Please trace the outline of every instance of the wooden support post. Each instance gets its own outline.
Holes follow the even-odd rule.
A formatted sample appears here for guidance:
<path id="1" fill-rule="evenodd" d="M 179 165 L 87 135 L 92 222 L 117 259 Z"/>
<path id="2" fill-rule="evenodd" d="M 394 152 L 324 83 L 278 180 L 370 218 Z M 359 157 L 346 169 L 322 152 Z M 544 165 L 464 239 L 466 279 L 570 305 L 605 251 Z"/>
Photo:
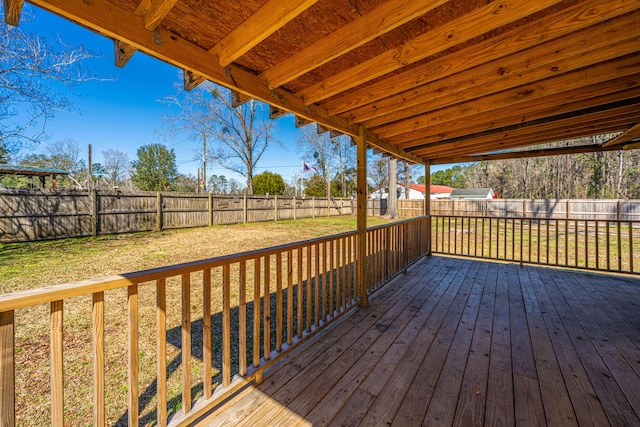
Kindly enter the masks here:
<path id="1" fill-rule="evenodd" d="M 424 211 L 424 215 L 427 216 L 427 222 L 426 249 L 425 253 L 428 257 L 432 255 L 431 240 L 431 218 L 430 185 L 430 164 L 428 161 L 425 165 L 425 192 Z"/>
<path id="2" fill-rule="evenodd" d="M 18 26 L 23 5 L 24 0 L 3 0 L 5 23 L 14 26 Z"/>
<path id="3" fill-rule="evenodd" d="M 162 201 L 162 196 L 161 192 L 157 191 L 156 202 L 157 206 L 156 213 L 156 231 L 162 231 L 163 227 L 163 222 Z"/>
<path id="4" fill-rule="evenodd" d="M 210 190 L 208 193 L 208 223 L 209 227 L 213 226 L 214 224 L 214 205 L 213 194 Z"/>
<path id="5" fill-rule="evenodd" d="M 14 311 L 0 312 L 0 426 L 15 426 L 15 355 L 14 322 Z"/>
<path id="6" fill-rule="evenodd" d="M 368 306 L 368 298 L 366 286 L 367 281 L 366 275 L 367 227 L 366 207 L 367 199 L 367 187 L 366 144 L 367 136 L 365 126 L 360 126 L 359 134 L 357 140 L 357 220 L 358 242 L 357 254 L 358 266 L 358 282 L 360 297 L 360 305 L 364 307 Z"/>
<path id="7" fill-rule="evenodd" d="M 293 219 L 296 220 L 296 203 L 297 205 L 295 194 L 293 197 L 293 202 L 292 200 L 293 206 Z"/>

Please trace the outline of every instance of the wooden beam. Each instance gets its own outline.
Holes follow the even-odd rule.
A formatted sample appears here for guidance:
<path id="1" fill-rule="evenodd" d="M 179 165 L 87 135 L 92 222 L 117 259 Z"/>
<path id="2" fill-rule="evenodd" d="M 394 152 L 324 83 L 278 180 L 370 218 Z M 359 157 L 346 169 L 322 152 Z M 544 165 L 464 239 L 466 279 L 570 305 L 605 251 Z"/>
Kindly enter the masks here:
<path id="1" fill-rule="evenodd" d="M 253 98 L 235 90 L 231 90 L 231 104 L 233 108 L 236 108 L 251 100 Z"/>
<path id="2" fill-rule="evenodd" d="M 620 145 L 640 137 L 640 123 L 635 124 L 635 125 L 628 129 L 620 135 L 605 142 L 603 145 L 604 146 Z"/>
<path id="3" fill-rule="evenodd" d="M 231 64 L 227 67 L 220 67 L 209 52 L 159 26 L 153 34 L 143 28 L 139 16 L 106 0 L 93 0 L 89 2 L 81 0 L 32 0 L 31 3 L 71 20 L 108 37 L 120 40 L 156 58 L 199 75 L 205 76 L 208 80 L 303 117 L 351 136 L 358 135 L 358 127 L 350 125 L 344 118 L 329 115 L 326 109 L 316 105 L 310 106 L 305 105 L 302 99 L 286 91 L 279 89 L 270 90 L 265 81 L 240 67 Z M 418 158 L 379 138 L 374 134 L 368 133 L 369 143 L 391 153 L 395 156 L 416 163 L 420 162 Z M 156 39 L 163 40 L 162 44 L 156 43 Z"/>
<path id="4" fill-rule="evenodd" d="M 148 4 L 148 8 L 144 14 L 144 28 L 151 31 L 156 29 L 160 23 L 177 3 L 177 0 L 153 0 L 145 3 Z"/>
<path id="5" fill-rule="evenodd" d="M 459 136 L 437 140 L 424 141 L 420 144 L 407 149 L 414 153 L 421 152 L 420 155 L 426 154 L 420 151 L 426 149 L 433 149 L 437 147 L 454 147 L 467 142 L 472 143 L 479 141 L 480 143 L 488 141 L 493 138 L 498 139 L 503 139 L 507 137 L 500 134 L 516 132 L 522 130 L 527 133 L 527 129 L 535 128 L 542 125 L 555 126 L 558 122 L 588 115 L 594 115 L 599 118 L 598 114 L 612 111 L 614 115 L 621 109 L 627 108 L 640 105 L 640 90 L 637 90 L 635 98 L 624 99 L 613 102 L 593 105 L 586 108 L 570 110 L 556 115 L 552 114 L 550 109 L 538 119 L 523 122 L 519 122 L 503 127 L 495 128 L 473 133 L 468 131 L 462 130 L 463 134 Z M 544 133 L 548 133 L 549 129 L 547 128 Z M 479 140 L 485 137 L 485 141 Z"/>
<path id="6" fill-rule="evenodd" d="M 301 51 L 278 63 L 263 73 L 262 76 L 272 88 L 278 87 L 378 37 L 414 19 L 447 2 L 449 0 L 435 0 L 426 2 L 411 0 L 393 0 L 387 2 L 326 37 L 314 43 Z"/>
<path id="7" fill-rule="evenodd" d="M 451 143 L 426 145 L 422 149 L 414 151 L 416 155 L 433 157 L 448 157 L 476 152 L 485 152 L 526 145 L 531 145 L 549 142 L 561 141 L 599 134 L 620 131 L 637 119 L 640 113 L 640 105 L 618 108 L 614 113 L 607 111 L 565 119 L 557 122 L 546 123 L 534 126 L 513 130 L 497 135 L 489 135 Z"/>
<path id="8" fill-rule="evenodd" d="M 636 142 L 624 145 L 623 148 L 626 151 L 634 149 L 640 149 L 640 141 Z"/>
<path id="9" fill-rule="evenodd" d="M 383 138 L 387 138 L 430 127 L 435 127 L 452 120 L 457 120 L 507 107 L 511 109 L 518 108 L 520 104 L 524 103 L 528 105 L 534 100 L 552 96 L 559 101 L 562 93 L 579 90 L 584 87 L 605 83 L 613 79 L 640 73 L 640 58 L 636 56 L 631 56 L 575 71 L 542 81 L 518 87 L 481 98 L 477 101 L 473 99 L 450 107 L 420 115 L 413 118 L 376 129 L 376 133 Z M 493 121 L 500 122 L 501 117 L 494 114 Z M 555 104 L 546 100 L 546 106 Z"/>
<path id="10" fill-rule="evenodd" d="M 516 51 L 534 47 L 554 39 L 634 11 L 639 6 L 624 0 L 612 0 L 605 2 L 598 0 L 584 0 L 541 19 L 518 27 L 486 40 L 435 59 L 402 73 L 352 91 L 345 95 L 336 97 L 323 105 L 331 115 L 336 115 L 387 97 L 391 93 L 399 93 L 483 64 L 490 61 L 509 55 Z"/>
<path id="11" fill-rule="evenodd" d="M 136 48 L 121 41 L 116 39 L 114 42 L 114 51 L 115 65 L 119 67 L 124 67 L 126 64 L 133 56 L 137 50 Z"/>
<path id="12" fill-rule="evenodd" d="M 270 106 L 270 119 L 272 120 L 283 116 L 287 114 L 287 111 L 276 107 L 271 105 Z"/>
<path id="13" fill-rule="evenodd" d="M 4 14 L 5 22 L 7 25 L 18 26 L 24 1 L 25 0 L 3 0 Z"/>
<path id="14" fill-rule="evenodd" d="M 430 162 L 433 165 L 455 163 L 501 160 L 540 157 L 563 155 L 597 152 L 616 151 L 621 150 L 621 147 L 605 147 L 599 143 L 595 145 L 585 145 L 569 147 L 516 151 L 500 153 L 468 156 L 460 156 L 448 158 L 443 158 L 435 159 Z"/>
<path id="15" fill-rule="evenodd" d="M 366 266 L 367 238 L 367 176 L 366 143 L 367 139 L 365 126 L 360 126 L 357 142 L 357 210 L 358 250 L 358 280 L 360 299 L 360 305 L 364 307 L 368 305 Z"/>
<path id="16" fill-rule="evenodd" d="M 316 103 L 337 94 L 431 56 L 535 13 L 560 2 L 560 0 L 539 0 L 532 2 L 525 2 L 517 0 L 504 0 L 499 2 L 492 2 L 448 23 L 408 41 L 403 45 L 368 60 L 302 90 L 298 94 L 308 104 Z"/>
<path id="17" fill-rule="evenodd" d="M 633 75 L 610 81 L 533 100 L 516 108 L 508 105 L 499 109 L 448 121 L 436 127 L 415 130 L 394 138 L 395 142 L 401 147 L 406 150 L 411 147 L 454 138 L 468 139 L 483 133 L 491 133 L 498 129 L 512 129 L 529 126 L 528 122 L 536 123 L 540 120 L 554 121 L 558 117 L 563 117 L 582 114 L 586 110 L 594 108 L 598 111 L 609 103 L 619 107 L 615 102 L 628 100 L 637 97 L 640 92 L 640 76 Z M 503 126 L 497 127 L 497 121 Z"/>
<path id="18" fill-rule="evenodd" d="M 242 23 L 213 47 L 209 51 L 218 57 L 220 66 L 227 66 L 247 52 L 317 2 L 319 0 L 270 0 Z"/>
<path id="19" fill-rule="evenodd" d="M 322 134 L 328 132 L 329 132 L 330 129 L 327 127 L 319 123 L 317 123 L 316 126 L 317 130 L 317 134 Z"/>
<path id="20" fill-rule="evenodd" d="M 312 123 L 312 122 L 301 117 L 296 115 L 295 118 L 295 126 L 296 128 L 300 128 Z"/>
<path id="21" fill-rule="evenodd" d="M 183 70 L 183 82 L 185 91 L 190 91 L 194 89 L 199 85 L 206 81 L 206 77 L 201 75 L 196 74 L 188 70 Z"/>
<path id="22" fill-rule="evenodd" d="M 489 95 L 556 76 L 637 52 L 640 41 L 640 37 L 630 30 L 640 25 L 640 15 L 632 25 L 622 28 L 620 43 L 612 44 L 608 32 L 588 31 L 586 37 L 572 37 L 574 44 L 563 38 L 544 44 L 538 49 L 531 49 L 483 65 L 391 97 L 379 101 L 350 112 L 347 117 L 352 122 L 364 123 L 367 127 L 374 127 L 419 114 L 450 106 L 457 103 Z M 630 34 L 635 35 L 629 40 L 624 40 Z"/>
<path id="23" fill-rule="evenodd" d="M 334 139 L 339 137 L 343 135 L 342 133 L 334 130 L 330 130 L 330 139 Z"/>

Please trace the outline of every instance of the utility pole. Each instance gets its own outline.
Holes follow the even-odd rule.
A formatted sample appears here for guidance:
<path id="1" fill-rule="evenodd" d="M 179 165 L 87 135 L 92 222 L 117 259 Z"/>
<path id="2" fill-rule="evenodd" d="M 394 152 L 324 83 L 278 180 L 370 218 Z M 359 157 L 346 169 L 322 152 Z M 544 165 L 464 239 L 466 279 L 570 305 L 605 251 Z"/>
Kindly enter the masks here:
<path id="1" fill-rule="evenodd" d="M 207 147 L 207 140 L 206 133 L 203 133 L 203 159 L 202 157 L 203 163 L 203 189 L 205 193 L 207 188 L 206 167 Z"/>

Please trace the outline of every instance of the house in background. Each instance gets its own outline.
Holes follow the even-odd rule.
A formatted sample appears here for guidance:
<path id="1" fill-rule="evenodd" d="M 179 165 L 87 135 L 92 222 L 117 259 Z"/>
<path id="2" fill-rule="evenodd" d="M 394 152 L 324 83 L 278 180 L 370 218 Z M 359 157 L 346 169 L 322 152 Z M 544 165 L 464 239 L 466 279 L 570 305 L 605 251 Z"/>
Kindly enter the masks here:
<path id="1" fill-rule="evenodd" d="M 479 200 L 488 199 L 492 199 L 496 198 L 496 195 L 491 188 L 480 188 L 476 189 L 455 189 L 451 192 L 450 197 L 452 199 L 474 199 Z"/>
<path id="2" fill-rule="evenodd" d="M 398 200 L 423 200 L 425 192 L 425 184 L 415 184 L 413 183 L 409 184 L 409 191 L 408 198 L 406 197 L 404 183 L 398 183 L 397 188 Z M 448 198 L 454 189 L 454 188 L 442 185 L 430 185 L 430 199 L 432 200 Z M 370 198 L 375 199 L 387 199 L 388 195 L 385 189 L 380 189 L 370 193 Z"/>

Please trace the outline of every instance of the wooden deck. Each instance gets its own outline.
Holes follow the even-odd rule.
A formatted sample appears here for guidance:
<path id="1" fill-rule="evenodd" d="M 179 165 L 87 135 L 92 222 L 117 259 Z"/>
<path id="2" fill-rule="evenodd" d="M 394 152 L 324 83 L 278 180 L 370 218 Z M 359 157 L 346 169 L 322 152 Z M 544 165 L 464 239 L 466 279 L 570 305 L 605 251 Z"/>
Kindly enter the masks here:
<path id="1" fill-rule="evenodd" d="M 205 425 L 315 425 L 410 426 L 414 425 L 461 426 L 539 425 L 562 426 L 640 426 L 640 279 L 439 257 L 424 259 L 372 297 L 369 306 L 352 314 L 267 373 L 263 384 L 245 388 L 204 421 Z"/>

